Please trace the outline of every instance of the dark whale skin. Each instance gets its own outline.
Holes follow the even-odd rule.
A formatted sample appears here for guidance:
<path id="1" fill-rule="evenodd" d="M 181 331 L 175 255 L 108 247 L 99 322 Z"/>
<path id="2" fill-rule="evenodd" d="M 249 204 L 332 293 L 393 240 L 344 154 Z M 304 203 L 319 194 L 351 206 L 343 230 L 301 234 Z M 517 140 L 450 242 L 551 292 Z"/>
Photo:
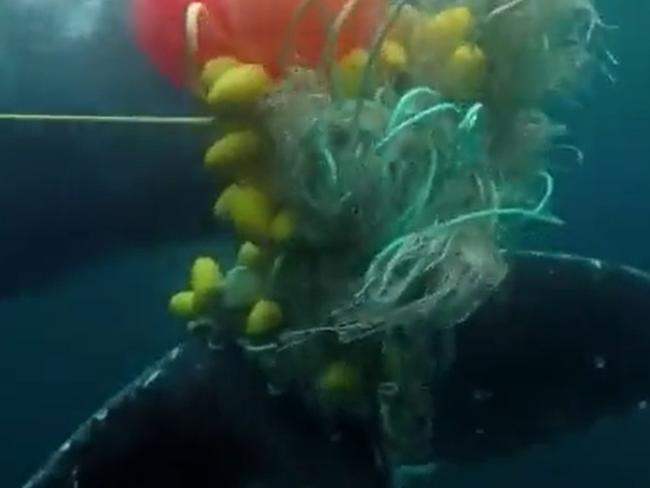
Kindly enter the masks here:
<path id="1" fill-rule="evenodd" d="M 574 256 L 526 252 L 511 255 L 511 271 L 503 284 L 477 312 L 454 329 L 454 357 L 450 365 L 431 379 L 434 461 L 470 462 L 506 456 L 588 427 L 599 418 L 622 414 L 638 407 L 650 394 L 650 277 L 641 271 Z M 235 346 L 214 350 L 196 337 L 171 351 L 80 427 L 23 488 L 105 487 L 256 486 L 384 486 L 390 478 L 371 419 L 367 424 L 351 418 L 328 423 L 302 402 L 299 395 L 270 393 L 262 376 Z"/>

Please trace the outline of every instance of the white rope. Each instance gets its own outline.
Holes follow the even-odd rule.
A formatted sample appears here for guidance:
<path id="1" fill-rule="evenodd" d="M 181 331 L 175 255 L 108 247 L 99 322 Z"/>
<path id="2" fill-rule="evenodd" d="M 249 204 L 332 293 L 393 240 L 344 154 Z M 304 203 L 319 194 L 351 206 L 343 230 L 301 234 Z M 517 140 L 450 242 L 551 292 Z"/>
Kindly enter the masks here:
<path id="1" fill-rule="evenodd" d="M 129 124 L 177 125 L 195 125 L 206 126 L 213 123 L 213 117 L 169 116 L 146 116 L 138 115 L 116 116 L 88 115 L 27 114 L 11 113 L 0 113 L 0 121 L 12 121 L 16 122 L 27 121 L 37 122 L 94 123 Z"/>

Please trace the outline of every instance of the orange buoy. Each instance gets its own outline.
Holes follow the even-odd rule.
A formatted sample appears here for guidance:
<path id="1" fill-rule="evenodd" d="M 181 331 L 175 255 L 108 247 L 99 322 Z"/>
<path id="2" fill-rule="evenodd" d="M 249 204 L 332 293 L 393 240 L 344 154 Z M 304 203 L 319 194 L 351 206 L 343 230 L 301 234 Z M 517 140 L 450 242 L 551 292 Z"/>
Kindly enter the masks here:
<path id="1" fill-rule="evenodd" d="M 204 8 L 198 18 L 196 62 L 201 63 L 218 56 L 233 56 L 243 62 L 261 64 L 274 76 L 279 76 L 281 68 L 279 63 L 286 40 L 291 39 L 287 62 L 313 68 L 319 61 L 330 28 L 337 17 L 348 4 L 349 0 L 314 0 L 307 3 L 303 0 L 200 0 Z M 185 77 L 185 13 L 194 0 L 132 0 L 132 21 L 138 45 L 150 59 L 159 71 L 178 85 L 182 85 Z M 335 54 L 338 58 L 359 47 L 365 47 L 370 43 L 387 9 L 387 0 L 357 0 L 338 32 Z M 299 22 L 294 22 L 299 11 Z"/>

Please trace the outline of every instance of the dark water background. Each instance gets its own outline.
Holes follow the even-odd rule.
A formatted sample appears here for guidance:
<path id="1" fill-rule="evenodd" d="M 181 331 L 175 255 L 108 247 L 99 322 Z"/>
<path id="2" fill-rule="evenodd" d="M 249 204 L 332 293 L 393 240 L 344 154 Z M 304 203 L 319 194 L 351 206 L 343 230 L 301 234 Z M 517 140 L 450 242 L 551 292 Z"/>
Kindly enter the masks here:
<path id="1" fill-rule="evenodd" d="M 229 246 L 223 238 L 196 233 L 210 206 L 210 192 L 197 164 L 210 134 L 197 129 L 82 126 L 0 122 L 0 403 L 0 487 L 18 487 L 71 430 L 107 398 L 183 335 L 166 313 L 165 304 L 170 289 L 182 282 L 192 255 Z M 644 0 L 602 0 L 599 5 L 607 21 L 621 27 L 610 35 L 610 47 L 621 62 L 614 87 L 597 77 L 581 99 L 582 107 L 564 108 L 558 115 L 568 123 L 576 144 L 585 151 L 585 165 L 559 175 L 555 210 L 569 222 L 566 227 L 529 235 L 531 246 L 568 250 L 650 269 L 650 3 Z M 197 111 L 190 100 L 158 79 L 134 49 L 126 27 L 123 0 L 1 0 L 0 5 L 0 112 L 189 114 Z M 621 419 L 605 420 L 589 432 L 575 435 L 556 445 L 536 448 L 515 458 L 479 465 L 442 469 L 440 487 L 532 487 L 650 487 L 650 413 L 639 411 Z"/>

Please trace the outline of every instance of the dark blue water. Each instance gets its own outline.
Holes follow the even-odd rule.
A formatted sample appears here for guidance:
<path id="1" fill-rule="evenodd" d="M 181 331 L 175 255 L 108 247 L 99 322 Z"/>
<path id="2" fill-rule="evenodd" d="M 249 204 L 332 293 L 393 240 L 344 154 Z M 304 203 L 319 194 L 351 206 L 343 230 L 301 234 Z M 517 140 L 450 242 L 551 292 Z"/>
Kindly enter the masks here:
<path id="1" fill-rule="evenodd" d="M 226 246 L 224 238 L 199 231 L 208 207 L 206 183 L 197 163 L 209 135 L 190 129 L 88 127 L 0 122 L 0 373 L 0 487 L 18 486 L 71 430 L 108 397 L 183 335 L 164 310 L 169 290 L 182 281 L 189 259 L 198 253 Z M 614 85 L 597 76 L 575 107 L 561 109 L 556 115 L 567 121 L 575 143 L 585 151 L 585 165 L 558 175 L 555 209 L 568 225 L 527 236 L 531 247 L 563 249 L 650 269 L 650 58 L 648 54 L 650 5 L 642 0 L 610 1 L 599 5 L 608 22 L 621 26 L 610 35 L 610 47 L 621 62 Z M 191 100 L 167 86 L 152 73 L 129 41 L 122 0 L 20 0 L 0 2 L 0 111 L 40 112 L 184 114 L 196 111 Z M 536 448 L 515 458 L 476 466 L 441 469 L 440 486 L 623 487 L 650 486 L 650 415 L 640 411 L 625 418 L 604 421 L 589 432 L 576 435 L 552 446 Z"/>

